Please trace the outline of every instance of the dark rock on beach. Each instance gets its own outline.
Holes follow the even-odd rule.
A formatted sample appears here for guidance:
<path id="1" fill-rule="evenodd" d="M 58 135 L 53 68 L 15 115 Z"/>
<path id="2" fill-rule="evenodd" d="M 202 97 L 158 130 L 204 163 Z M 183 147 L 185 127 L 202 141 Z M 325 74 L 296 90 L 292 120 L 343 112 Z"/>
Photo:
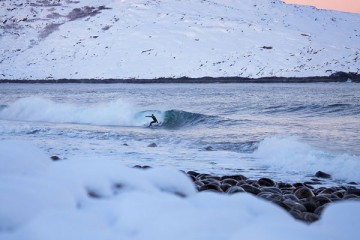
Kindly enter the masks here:
<path id="1" fill-rule="evenodd" d="M 208 190 L 218 192 L 223 192 L 223 191 L 220 186 L 219 184 L 215 183 L 209 183 L 207 184 L 206 184 L 200 187 L 199 190 L 200 191 L 206 191 Z"/>
<path id="2" fill-rule="evenodd" d="M 49 158 L 53 161 L 57 161 L 61 160 L 60 157 L 59 157 L 55 155 L 53 156 L 52 156 Z"/>
<path id="3" fill-rule="evenodd" d="M 140 165 L 136 165 L 132 167 L 134 168 L 143 169 L 148 169 L 152 167 L 146 165 L 142 166 Z"/>
<path id="4" fill-rule="evenodd" d="M 257 181 L 260 186 L 275 186 L 275 182 L 272 180 L 268 178 L 261 178 Z"/>
<path id="5" fill-rule="evenodd" d="M 248 184 L 244 184 L 240 186 L 247 192 L 255 195 L 256 195 L 260 193 L 261 191 L 260 189 L 255 186 Z"/>
<path id="6" fill-rule="evenodd" d="M 227 189 L 226 193 L 230 194 L 242 192 L 246 192 L 245 191 L 242 187 L 236 186 L 231 186 L 231 187 Z"/>
<path id="7" fill-rule="evenodd" d="M 209 151 L 213 151 L 214 150 L 212 146 L 208 146 L 204 148 L 204 150 Z"/>
<path id="8" fill-rule="evenodd" d="M 298 189 L 294 192 L 294 194 L 295 196 L 300 199 L 305 199 L 311 197 L 315 196 L 314 195 L 314 193 L 307 187 L 302 187 Z"/>
<path id="9" fill-rule="evenodd" d="M 359 196 L 360 198 L 360 189 L 352 188 L 348 188 L 345 193 L 346 195 L 350 195 L 350 194 Z"/>
<path id="10" fill-rule="evenodd" d="M 226 183 L 231 185 L 232 186 L 236 186 L 238 183 L 238 181 L 232 178 L 226 178 L 222 180 L 222 183 Z"/>
<path id="11" fill-rule="evenodd" d="M 201 173 L 198 173 L 194 171 L 188 171 L 187 174 L 191 176 L 194 176 L 195 177 L 199 175 Z"/>
<path id="12" fill-rule="evenodd" d="M 350 182 L 347 184 L 352 185 L 359 185 L 355 182 Z"/>
<path id="13" fill-rule="evenodd" d="M 156 143 L 152 143 L 147 146 L 148 147 L 157 147 L 157 144 Z"/>
<path id="14" fill-rule="evenodd" d="M 315 173 L 315 176 L 319 178 L 321 178 L 330 179 L 331 177 L 331 175 L 327 173 L 320 171 L 319 171 Z"/>
<path id="15" fill-rule="evenodd" d="M 226 175 L 221 177 L 222 180 L 227 178 L 232 179 L 239 181 L 243 180 L 247 180 L 247 178 L 245 176 L 241 175 Z"/>

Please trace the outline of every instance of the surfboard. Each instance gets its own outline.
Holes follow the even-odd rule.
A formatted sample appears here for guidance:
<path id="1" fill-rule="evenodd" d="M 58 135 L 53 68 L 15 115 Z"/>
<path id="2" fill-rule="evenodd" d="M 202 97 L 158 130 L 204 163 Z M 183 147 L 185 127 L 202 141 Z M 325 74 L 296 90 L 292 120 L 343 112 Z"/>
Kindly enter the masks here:
<path id="1" fill-rule="evenodd" d="M 147 128 L 156 128 L 161 126 L 162 124 L 162 122 L 157 122 L 159 123 L 155 123 L 150 126 L 149 127 L 149 122 L 148 124 L 144 124 L 144 127 Z"/>

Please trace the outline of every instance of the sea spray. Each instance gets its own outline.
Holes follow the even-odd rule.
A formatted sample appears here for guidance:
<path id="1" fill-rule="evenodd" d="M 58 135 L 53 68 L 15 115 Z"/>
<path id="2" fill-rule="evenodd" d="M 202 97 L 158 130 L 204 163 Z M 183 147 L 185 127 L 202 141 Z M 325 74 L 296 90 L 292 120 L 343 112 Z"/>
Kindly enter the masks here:
<path id="1" fill-rule="evenodd" d="M 10 120 L 43 122 L 62 123 L 76 123 L 83 124 L 106 125 L 136 126 L 140 126 L 144 120 L 139 119 L 134 117 L 136 112 L 134 107 L 130 104 L 121 100 L 112 101 L 110 102 L 87 106 L 76 105 L 67 103 L 59 103 L 46 99 L 38 97 L 26 97 L 28 98 L 23 98 L 16 101 L 0 111 L 0 119 Z"/>
<path id="2" fill-rule="evenodd" d="M 259 143 L 258 149 L 254 152 L 254 156 L 260 160 L 264 167 L 277 171 L 284 171 L 290 174 L 294 173 L 308 175 L 314 174 L 319 170 L 327 172 L 331 174 L 334 180 L 360 181 L 360 174 L 358 170 L 360 167 L 360 157 L 355 155 L 330 153 L 330 152 L 323 151 L 303 142 L 298 138 L 293 136 L 289 137 L 283 137 L 273 136 L 265 139 Z"/>

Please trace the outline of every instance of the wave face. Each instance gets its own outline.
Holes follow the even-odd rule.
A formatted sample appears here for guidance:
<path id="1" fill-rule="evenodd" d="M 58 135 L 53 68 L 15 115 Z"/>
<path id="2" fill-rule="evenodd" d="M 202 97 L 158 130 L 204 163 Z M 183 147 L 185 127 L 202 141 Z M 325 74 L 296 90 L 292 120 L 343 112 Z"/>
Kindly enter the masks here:
<path id="1" fill-rule="evenodd" d="M 82 106 L 63 103 L 57 103 L 46 99 L 34 97 L 20 99 L 13 103 L 8 105 L 0 105 L 0 119 L 20 121 L 51 122 L 49 123 L 71 123 L 86 124 L 103 125 L 126 126 L 142 126 L 149 123 L 152 119 L 146 117 L 154 113 L 161 125 L 160 127 L 167 129 L 177 129 L 183 127 L 206 122 L 216 117 L 207 116 L 202 114 L 189 112 L 178 110 L 165 110 L 167 111 L 153 110 L 137 111 L 133 106 L 120 100 L 102 104 L 84 107 Z"/>
<path id="2" fill-rule="evenodd" d="M 211 119 L 214 117 L 209 117 L 205 115 L 197 113 L 188 112 L 179 110 L 169 110 L 164 112 L 164 117 L 162 126 L 165 128 L 174 129 L 180 128 L 186 126 L 195 125 L 201 123 L 206 123 L 209 118 Z"/>

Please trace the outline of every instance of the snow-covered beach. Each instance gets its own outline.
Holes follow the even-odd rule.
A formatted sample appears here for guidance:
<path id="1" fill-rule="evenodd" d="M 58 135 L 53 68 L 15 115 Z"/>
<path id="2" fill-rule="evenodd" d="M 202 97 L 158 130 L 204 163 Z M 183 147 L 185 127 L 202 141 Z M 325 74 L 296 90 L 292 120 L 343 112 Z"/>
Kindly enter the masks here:
<path id="1" fill-rule="evenodd" d="M 0 146 L 1 164 L 0 188 L 1 192 L 0 224 L 1 228 L 0 239 L 32 239 L 36 240 L 61 239 L 88 239 L 101 240 L 120 239 L 259 239 L 357 239 L 355 232 L 359 224 L 360 202 L 346 201 L 331 204 L 325 209 L 321 220 L 313 224 L 309 225 L 294 219 L 280 207 L 247 193 L 228 195 L 211 192 L 196 193 L 194 186 L 189 178 L 177 170 L 165 167 L 145 170 L 128 168 L 115 161 L 59 161 L 53 162 L 42 152 L 27 142 L 14 142 L 2 141 Z"/>

